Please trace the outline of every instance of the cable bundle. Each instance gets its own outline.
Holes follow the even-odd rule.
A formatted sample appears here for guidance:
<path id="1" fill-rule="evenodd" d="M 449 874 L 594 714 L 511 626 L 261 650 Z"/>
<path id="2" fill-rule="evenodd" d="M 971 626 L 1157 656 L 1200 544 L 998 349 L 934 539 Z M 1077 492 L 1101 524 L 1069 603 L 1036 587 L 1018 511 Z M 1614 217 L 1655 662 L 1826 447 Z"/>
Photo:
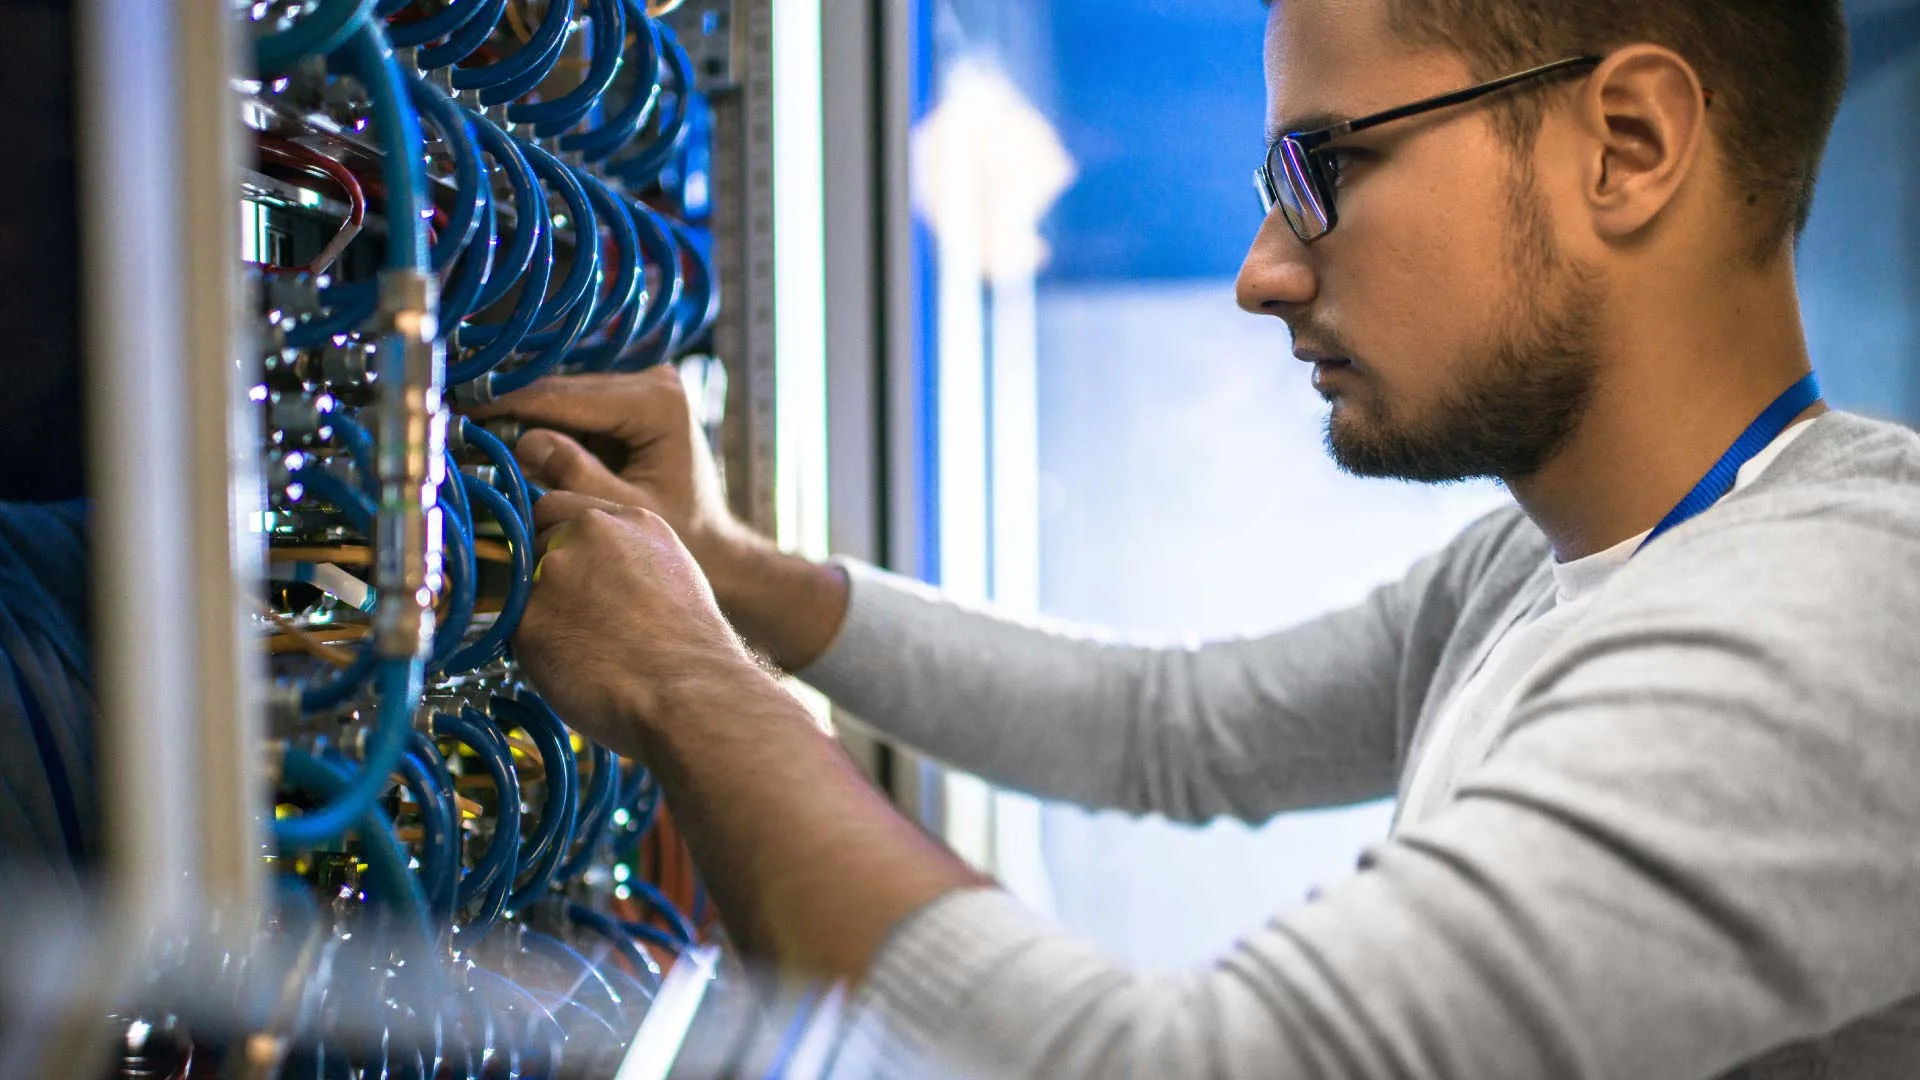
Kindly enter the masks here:
<path id="1" fill-rule="evenodd" d="M 319 885 L 356 899 L 335 922 L 411 957 L 419 996 L 381 978 L 363 1016 L 344 1005 L 304 1017 L 282 1075 L 482 1076 L 497 1061 L 515 1075 L 550 1074 L 583 1029 L 608 1053 L 625 1044 L 671 961 L 701 937 L 687 912 L 635 869 L 661 807 L 646 770 L 576 736 L 517 676 L 508 646 L 532 587 L 533 494 L 511 453 L 512 427 L 492 430 L 446 412 L 442 400 L 477 404 L 556 371 L 634 370 L 675 359 L 700 346 L 719 309 L 709 238 L 687 219 L 687 176 L 705 168 L 707 121 L 684 48 L 634 0 L 320 0 L 254 30 L 261 94 L 291 113 L 328 113 L 340 146 L 294 122 L 259 136 L 260 167 L 296 187 L 343 200 L 339 224 L 310 260 L 258 260 L 274 351 L 255 396 L 266 407 L 272 454 L 269 529 L 275 589 L 264 617 L 281 679 L 274 720 L 285 741 L 274 835 L 287 876 L 278 921 L 324 936 L 329 921 L 309 909 Z M 365 135 L 378 169 L 354 166 Z"/>

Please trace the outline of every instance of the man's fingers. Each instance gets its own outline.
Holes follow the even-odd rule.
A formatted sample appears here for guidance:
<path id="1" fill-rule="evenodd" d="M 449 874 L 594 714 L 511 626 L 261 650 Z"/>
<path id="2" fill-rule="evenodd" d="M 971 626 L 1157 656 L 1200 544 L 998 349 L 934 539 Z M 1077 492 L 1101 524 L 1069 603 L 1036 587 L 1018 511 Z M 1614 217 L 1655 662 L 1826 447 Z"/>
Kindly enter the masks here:
<path id="1" fill-rule="evenodd" d="M 676 370 L 669 364 L 641 373 L 597 373 L 546 377 L 519 391 L 489 403 L 465 410 L 468 415 L 477 419 L 508 417 L 528 423 L 562 428 L 584 434 L 603 434 L 623 438 L 660 430 L 679 421 L 677 414 L 685 410 L 684 393 Z"/>
<path id="2" fill-rule="evenodd" d="M 554 489 L 577 492 L 616 503 L 633 502 L 634 489 L 606 468 L 603 462 L 573 439 L 557 432 L 540 429 L 524 433 L 515 448 L 515 454 L 531 478 Z"/>
<path id="3" fill-rule="evenodd" d="M 575 521 L 591 510 L 599 510 L 618 517 L 624 504 L 571 491 L 555 490 L 534 504 L 534 521 L 537 534 L 544 537 L 556 529 Z"/>

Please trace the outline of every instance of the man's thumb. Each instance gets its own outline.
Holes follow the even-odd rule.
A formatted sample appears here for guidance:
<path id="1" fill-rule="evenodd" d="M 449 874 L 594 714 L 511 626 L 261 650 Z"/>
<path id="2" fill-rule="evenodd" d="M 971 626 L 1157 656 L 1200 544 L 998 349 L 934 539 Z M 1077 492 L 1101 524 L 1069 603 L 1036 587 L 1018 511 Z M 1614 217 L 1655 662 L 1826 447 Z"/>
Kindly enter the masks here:
<path id="1" fill-rule="evenodd" d="M 571 491 L 623 505 L 635 505 L 641 502 L 640 493 L 607 469 L 601 461 L 572 438 L 552 430 L 534 429 L 523 434 L 513 450 L 531 479 L 552 488 Z"/>

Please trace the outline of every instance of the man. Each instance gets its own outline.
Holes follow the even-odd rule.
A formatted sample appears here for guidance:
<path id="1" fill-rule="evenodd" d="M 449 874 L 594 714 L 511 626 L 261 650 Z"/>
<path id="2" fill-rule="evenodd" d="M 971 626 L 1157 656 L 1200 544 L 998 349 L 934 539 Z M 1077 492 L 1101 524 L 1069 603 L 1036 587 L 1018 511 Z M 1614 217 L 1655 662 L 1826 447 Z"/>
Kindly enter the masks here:
<path id="1" fill-rule="evenodd" d="M 1433 481 L 1498 476 L 1517 500 L 1357 607 L 1268 637 L 1183 650 L 1128 649 L 1002 621 L 859 565 L 818 566 L 782 555 L 729 519 L 672 374 L 553 380 L 498 405 L 496 413 L 621 443 L 618 474 L 560 433 L 529 432 L 519 452 L 556 491 L 538 507 L 546 553 L 516 649 L 531 676 L 569 720 L 656 768 L 739 945 L 784 969 L 855 979 L 903 1074 L 932 1061 L 983 1076 L 1708 1080 L 1920 1077 L 1920 447 L 1913 434 L 1819 405 L 1797 311 L 1792 250 L 1845 79 L 1845 29 L 1837 0 L 1284 0 L 1271 14 L 1266 49 L 1272 139 L 1258 182 L 1269 213 L 1238 281 L 1242 307 L 1286 320 L 1330 407 L 1329 448 L 1351 472 Z M 1049 797 L 1204 821 L 1401 793 L 1394 838 L 1367 853 L 1357 875 L 1257 929 L 1213 968 L 1176 978 L 1133 974 L 1045 926 L 890 811 L 736 639 L 733 632 L 891 735 L 1001 783 Z"/>

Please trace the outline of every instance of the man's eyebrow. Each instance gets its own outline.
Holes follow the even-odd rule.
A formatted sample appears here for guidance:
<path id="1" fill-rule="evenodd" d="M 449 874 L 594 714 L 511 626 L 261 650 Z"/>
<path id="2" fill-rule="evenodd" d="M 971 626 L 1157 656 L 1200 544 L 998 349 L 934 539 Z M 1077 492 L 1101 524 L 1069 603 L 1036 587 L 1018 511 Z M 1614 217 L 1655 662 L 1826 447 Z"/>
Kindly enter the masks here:
<path id="1" fill-rule="evenodd" d="M 1351 118 L 1340 113 L 1322 111 L 1301 115 L 1269 128 L 1267 135 L 1267 142 L 1270 147 L 1284 135 L 1325 129 L 1345 122 Z"/>

